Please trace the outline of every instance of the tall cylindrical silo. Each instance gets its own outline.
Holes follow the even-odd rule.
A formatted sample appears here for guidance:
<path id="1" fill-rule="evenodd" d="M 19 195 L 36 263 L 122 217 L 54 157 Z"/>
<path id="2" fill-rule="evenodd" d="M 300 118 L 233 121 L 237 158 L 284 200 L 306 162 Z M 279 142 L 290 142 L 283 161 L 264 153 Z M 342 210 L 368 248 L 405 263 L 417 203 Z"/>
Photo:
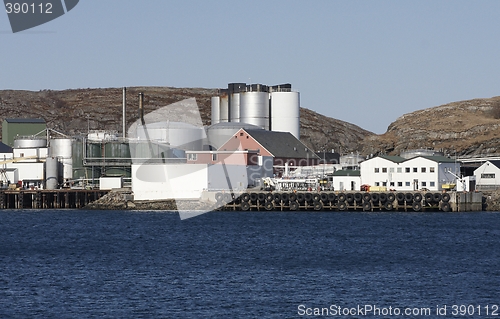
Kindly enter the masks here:
<path id="1" fill-rule="evenodd" d="M 289 132 L 297 138 L 300 139 L 300 96 L 299 92 L 271 92 L 271 131 Z"/>
<path id="2" fill-rule="evenodd" d="M 230 122 L 240 122 L 240 93 L 231 93 L 230 106 L 229 105 L 230 111 Z"/>
<path id="3" fill-rule="evenodd" d="M 269 129 L 269 92 L 242 92 L 240 95 L 240 122 L 251 124 L 255 125 L 267 130 Z"/>
<path id="4" fill-rule="evenodd" d="M 72 151 L 72 147 L 73 141 L 69 138 L 59 138 L 55 139 L 50 139 L 49 150 L 49 157 L 57 157 L 62 164 L 63 168 L 63 178 L 69 180 L 73 178 L 73 168 Z"/>
<path id="5" fill-rule="evenodd" d="M 220 96 L 220 121 L 218 122 L 228 122 L 229 120 L 229 105 L 228 94 L 223 92 Z"/>
<path id="6" fill-rule="evenodd" d="M 212 125 L 217 124 L 220 122 L 220 98 L 219 96 L 215 96 L 211 98 L 211 123 Z"/>
<path id="7" fill-rule="evenodd" d="M 59 174 L 58 173 L 58 159 L 55 157 L 47 157 L 46 160 L 45 167 L 46 165 L 45 177 L 46 175 L 45 181 L 45 185 L 46 189 L 51 190 L 57 189 L 58 183 Z"/>

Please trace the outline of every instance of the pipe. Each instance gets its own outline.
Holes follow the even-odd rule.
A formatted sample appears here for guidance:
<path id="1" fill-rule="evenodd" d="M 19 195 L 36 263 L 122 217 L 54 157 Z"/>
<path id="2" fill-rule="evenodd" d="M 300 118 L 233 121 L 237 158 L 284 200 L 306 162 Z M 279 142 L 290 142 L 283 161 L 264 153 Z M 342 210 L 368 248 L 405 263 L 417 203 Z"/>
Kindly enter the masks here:
<path id="1" fill-rule="evenodd" d="M 145 124 L 144 117 L 144 112 L 143 105 L 144 99 L 144 95 L 141 91 L 141 93 L 139 93 L 139 117 L 141 121 L 142 126 L 143 125 Z"/>
<path id="2" fill-rule="evenodd" d="M 125 140 L 126 136 L 126 87 L 123 87 L 123 101 L 122 118 L 122 136 Z"/>

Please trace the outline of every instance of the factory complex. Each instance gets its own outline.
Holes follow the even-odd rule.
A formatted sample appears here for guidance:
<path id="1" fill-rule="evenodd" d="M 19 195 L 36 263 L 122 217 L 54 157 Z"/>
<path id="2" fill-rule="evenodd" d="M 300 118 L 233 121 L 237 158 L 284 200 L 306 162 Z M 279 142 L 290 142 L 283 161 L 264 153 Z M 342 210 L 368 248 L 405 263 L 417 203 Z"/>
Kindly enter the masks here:
<path id="1" fill-rule="evenodd" d="M 412 192 L 475 191 L 477 184 L 492 182 L 484 172 L 462 178 L 460 163 L 438 152 L 427 150 L 408 151 L 400 156 L 385 156 L 366 157 L 355 154 L 340 155 L 334 152 L 318 152 L 309 148 L 300 141 L 300 95 L 288 84 L 270 86 L 259 84 L 230 83 L 227 89 L 221 89 L 211 100 L 211 126 L 203 127 L 195 99 L 190 99 L 167 106 L 145 115 L 143 94 L 139 94 L 137 120 L 126 130 L 125 121 L 126 89 L 123 89 L 123 132 L 109 131 L 90 131 L 80 136 L 69 136 L 48 128 L 43 119 L 4 119 L 2 123 L 2 142 L 0 146 L 0 185 L 1 189 L 20 190 L 94 189 L 105 190 L 130 188 L 136 201 L 164 200 L 168 199 L 221 201 L 221 194 L 239 194 L 265 191 L 276 192 L 325 192 L 324 199 L 332 192 Z"/>

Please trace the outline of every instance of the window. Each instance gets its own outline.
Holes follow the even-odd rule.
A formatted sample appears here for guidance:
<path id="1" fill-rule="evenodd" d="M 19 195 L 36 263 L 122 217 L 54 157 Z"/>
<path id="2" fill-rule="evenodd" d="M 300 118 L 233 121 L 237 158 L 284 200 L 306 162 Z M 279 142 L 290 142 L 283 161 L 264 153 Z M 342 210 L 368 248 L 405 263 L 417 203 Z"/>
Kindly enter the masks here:
<path id="1" fill-rule="evenodd" d="M 418 168 L 416 167 L 414 167 L 413 170 L 414 173 L 417 173 L 418 172 Z"/>
<path id="2" fill-rule="evenodd" d="M 433 173 L 435 172 L 435 168 L 434 167 L 430 167 L 429 170 L 432 174 Z"/>
<path id="3" fill-rule="evenodd" d="M 481 174 L 481 178 L 486 178 L 484 179 L 489 178 L 495 178 L 495 173 L 483 173 L 485 174 Z"/>
<path id="4" fill-rule="evenodd" d="M 389 171 L 390 173 L 394 173 L 394 168 L 392 167 L 388 169 L 390 170 Z"/>
<path id="5" fill-rule="evenodd" d="M 212 161 L 217 161 L 217 154 L 212 154 Z"/>
<path id="6" fill-rule="evenodd" d="M 390 182 L 390 186 L 394 187 L 395 185 L 395 183 L 394 182 Z"/>
<path id="7" fill-rule="evenodd" d="M 387 182 L 382 182 L 382 186 L 387 186 Z"/>
<path id="8" fill-rule="evenodd" d="M 426 187 L 426 182 L 421 182 L 422 187 Z"/>
<path id="9" fill-rule="evenodd" d="M 397 173 L 402 173 L 402 168 L 400 167 L 397 168 Z"/>
<path id="10" fill-rule="evenodd" d="M 398 187 L 402 187 L 403 183 L 402 182 L 398 182 Z"/>
<path id="11" fill-rule="evenodd" d="M 435 182 L 430 182 L 430 187 L 434 187 L 435 186 Z"/>
<path id="12" fill-rule="evenodd" d="M 387 168 L 383 167 L 385 168 L 382 168 L 382 173 L 387 173 Z"/>
<path id="13" fill-rule="evenodd" d="M 426 172 L 426 168 L 425 167 L 421 167 L 421 172 L 424 173 Z"/>
<path id="14" fill-rule="evenodd" d="M 240 136 L 243 136 L 244 135 L 243 132 L 240 132 Z"/>
<path id="15" fill-rule="evenodd" d="M 196 161 L 197 159 L 197 154 L 193 154 L 192 153 L 188 154 L 188 160 L 192 161 Z"/>
<path id="16" fill-rule="evenodd" d="M 406 173 L 410 173 L 410 168 L 408 167 L 406 167 L 405 170 Z"/>
<path id="17" fill-rule="evenodd" d="M 375 186 L 380 186 L 380 183 L 379 182 L 375 182 Z"/>
<path id="18" fill-rule="evenodd" d="M 379 168 L 374 168 L 374 172 L 377 173 L 379 173 Z"/>
<path id="19" fill-rule="evenodd" d="M 410 186 L 410 182 L 405 182 L 405 186 L 409 187 Z"/>

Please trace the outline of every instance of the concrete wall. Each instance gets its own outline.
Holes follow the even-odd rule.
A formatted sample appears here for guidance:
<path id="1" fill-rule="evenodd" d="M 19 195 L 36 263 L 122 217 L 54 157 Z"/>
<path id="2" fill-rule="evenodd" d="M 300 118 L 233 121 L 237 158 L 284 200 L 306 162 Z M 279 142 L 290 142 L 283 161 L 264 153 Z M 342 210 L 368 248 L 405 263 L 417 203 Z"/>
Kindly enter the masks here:
<path id="1" fill-rule="evenodd" d="M 135 200 L 154 200 L 177 199 L 199 199 L 203 190 L 207 188 L 208 184 L 208 179 L 207 164 L 132 164 L 132 189 Z"/>

